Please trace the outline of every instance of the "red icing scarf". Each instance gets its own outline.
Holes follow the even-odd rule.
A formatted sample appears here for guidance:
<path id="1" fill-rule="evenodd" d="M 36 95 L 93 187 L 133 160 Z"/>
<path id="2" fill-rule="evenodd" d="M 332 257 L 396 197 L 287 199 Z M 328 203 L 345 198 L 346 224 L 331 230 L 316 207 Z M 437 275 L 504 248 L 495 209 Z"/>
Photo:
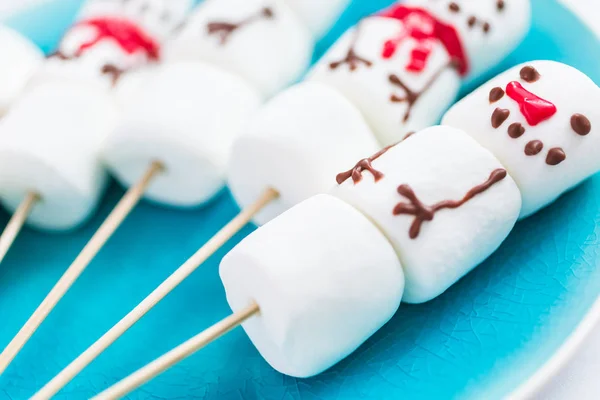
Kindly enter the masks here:
<path id="1" fill-rule="evenodd" d="M 459 34 L 453 25 L 442 22 L 426 10 L 418 7 L 412 7 L 401 5 L 396 5 L 380 13 L 379 16 L 401 20 L 406 24 L 406 32 L 402 32 L 401 36 L 397 38 L 389 40 L 385 43 L 383 53 L 383 58 L 391 58 L 395 53 L 399 44 L 407 37 L 413 37 L 418 43 L 411 53 L 411 62 L 406 66 L 407 70 L 415 72 L 420 72 L 425 68 L 428 58 L 432 51 L 431 44 L 432 39 L 441 42 L 450 56 L 457 64 L 457 68 L 460 74 L 464 76 L 468 73 L 469 67 L 469 62 Z"/>
<path id="2" fill-rule="evenodd" d="M 102 17 L 84 20 L 76 24 L 76 26 L 82 26 L 93 27 L 97 32 L 95 37 L 91 40 L 81 45 L 77 51 L 76 56 L 79 56 L 88 49 L 94 46 L 99 42 L 105 39 L 112 39 L 128 54 L 132 54 L 138 51 L 144 51 L 150 60 L 158 60 L 160 55 L 160 49 L 158 43 L 138 26 L 130 21 L 125 19 L 112 17 Z"/>

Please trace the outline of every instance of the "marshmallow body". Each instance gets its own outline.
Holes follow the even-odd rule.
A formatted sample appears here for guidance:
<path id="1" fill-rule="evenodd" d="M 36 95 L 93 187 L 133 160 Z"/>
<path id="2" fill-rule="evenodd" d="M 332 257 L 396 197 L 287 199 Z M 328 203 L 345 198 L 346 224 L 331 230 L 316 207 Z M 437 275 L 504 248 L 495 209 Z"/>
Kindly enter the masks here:
<path id="1" fill-rule="evenodd" d="M 203 64 L 191 62 L 165 65 L 157 69 L 140 92 L 135 95 L 124 109 L 117 127 L 104 144 L 102 152 L 104 161 L 119 180 L 128 186 L 138 181 L 150 164 L 156 160 L 164 164 L 165 172 L 156 177 L 146 193 L 149 199 L 177 206 L 192 206 L 204 203 L 223 187 L 225 172 L 231 147 L 240 131 L 261 104 L 260 95 L 239 77 Z"/>
<path id="2" fill-rule="evenodd" d="M 193 0 L 136 0 L 124 2 L 112 0 L 92 0 L 85 5 L 80 14 L 79 19 L 64 36 L 56 52 L 51 55 L 33 82 L 45 82 L 49 80 L 83 80 L 110 88 L 118 81 L 122 74 L 145 64 L 158 61 L 161 56 L 161 44 L 172 31 L 183 22 L 186 14 L 192 5 Z"/>
<path id="3" fill-rule="evenodd" d="M 27 221 L 34 226 L 47 229 L 69 229 L 83 222 L 95 208 L 106 182 L 106 177 L 97 156 L 97 151 L 106 133 L 113 128 L 116 118 L 116 112 L 111 97 L 104 92 L 90 87 L 65 83 L 48 82 L 29 91 L 13 107 L 0 124 L 0 192 L 3 204 L 14 211 L 28 191 L 33 191 L 41 195 L 41 201 L 36 204 Z"/>
<path id="4" fill-rule="evenodd" d="M 0 63 L 0 117 L 5 114 L 12 103 L 22 92 L 33 75 L 40 66 L 43 61 L 44 57 L 41 51 L 36 46 L 23 36 L 9 28 L 0 26 L 0 47 L 3 53 L 3 57 Z"/>
<path id="5" fill-rule="evenodd" d="M 223 259 L 220 268 L 220 275 L 226 290 L 228 302 L 234 311 L 247 307 L 252 300 L 260 306 L 260 314 L 244 323 L 244 329 L 263 357 L 278 371 L 296 377 L 307 377 L 320 373 L 348 355 L 391 318 L 401 301 L 404 283 L 402 268 L 390 244 L 374 225 L 356 210 L 331 196 L 319 195 L 297 205 L 246 238 Z"/>
<path id="6" fill-rule="evenodd" d="M 314 43 L 308 30 L 283 0 L 208 0 L 199 5 L 179 34 L 165 48 L 167 61 L 193 60 L 207 62 L 245 78 L 266 96 L 271 95 L 298 79 L 308 66 L 311 58 Z"/>
<path id="7" fill-rule="evenodd" d="M 517 66 L 493 79 L 455 105 L 444 117 L 443 123 L 464 130 L 498 158 L 518 184 L 523 198 L 522 217 L 528 216 L 553 201 L 560 195 L 600 169 L 600 160 L 597 153 L 600 143 L 600 89 L 584 74 L 571 67 L 553 61 L 536 61 Z"/>
<path id="8" fill-rule="evenodd" d="M 438 126 L 421 131 L 371 161 L 369 169 L 365 163 L 357 164 L 359 176 L 349 178 L 330 193 L 358 208 L 379 227 L 395 248 L 404 268 L 406 283 L 404 301 L 414 303 L 427 301 L 439 295 L 496 250 L 511 230 L 518 217 L 521 204 L 519 189 L 494 156 L 465 133 L 452 128 Z M 487 185 L 480 193 L 475 189 Z"/>
<path id="9" fill-rule="evenodd" d="M 409 132 L 421 129 L 436 123 L 456 96 L 460 86 L 459 74 L 451 64 L 449 55 L 440 42 L 431 42 L 431 53 L 423 70 L 416 72 L 406 69 L 411 62 L 411 52 L 417 44 L 414 39 L 408 38 L 398 44 L 398 49 L 389 57 L 384 57 L 383 53 L 386 42 L 395 37 L 405 29 L 403 22 L 397 19 L 380 17 L 371 17 L 362 21 L 355 27 L 342 36 L 318 63 L 310 74 L 309 79 L 330 85 L 351 100 L 363 113 L 382 145 L 388 145 L 399 141 Z"/>
<path id="10" fill-rule="evenodd" d="M 320 38 L 333 26 L 341 14 L 350 2 L 350 0 L 329 0 L 325 2 L 321 0 L 285 0 L 294 11 L 309 28 L 316 38 Z"/>
<path id="11" fill-rule="evenodd" d="M 272 187 L 280 193 L 280 197 L 265 207 L 255 218 L 255 222 L 262 224 L 313 195 L 326 192 L 335 182 L 335 174 L 346 165 L 352 162 L 366 152 L 376 151 L 379 146 L 359 112 L 342 96 L 328 87 L 314 83 L 304 83 L 291 88 L 274 98 L 262 108 L 243 131 L 233 148 L 228 176 L 229 186 L 238 203 L 244 207 L 254 202 L 266 188 Z"/>
<path id="12" fill-rule="evenodd" d="M 504 0 L 500 1 L 490 0 L 455 0 L 451 6 L 449 2 L 424 0 L 408 0 L 402 4 L 424 8 L 442 22 L 453 27 L 459 35 L 463 47 L 468 59 L 468 70 L 464 72 L 466 78 L 472 78 L 485 72 L 506 57 L 520 42 L 528 32 L 531 21 L 531 7 L 530 0 Z"/>

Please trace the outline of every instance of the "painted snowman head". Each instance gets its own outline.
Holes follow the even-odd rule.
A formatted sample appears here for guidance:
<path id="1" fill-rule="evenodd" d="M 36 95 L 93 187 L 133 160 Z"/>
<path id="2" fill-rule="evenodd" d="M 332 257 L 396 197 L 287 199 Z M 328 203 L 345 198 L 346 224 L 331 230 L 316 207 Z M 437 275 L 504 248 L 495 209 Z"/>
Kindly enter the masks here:
<path id="1" fill-rule="evenodd" d="M 517 66 L 498 76 L 455 105 L 444 117 L 443 124 L 462 129 L 493 153 L 506 168 L 518 185 L 523 199 L 522 217 L 528 216 L 553 201 L 563 193 L 600 170 L 600 107 L 600 88 L 585 75 L 572 67 L 554 61 L 536 61 Z"/>
<path id="2" fill-rule="evenodd" d="M 522 40 L 529 28 L 531 15 L 531 6 L 529 0 L 409 0 L 402 3 L 408 6 L 416 6 L 426 9 L 442 21 L 454 27 L 458 33 L 468 58 L 468 69 L 465 76 L 470 77 L 478 75 L 498 63 Z"/>
<path id="3" fill-rule="evenodd" d="M 164 40 L 171 35 L 174 30 L 182 24 L 188 11 L 192 8 L 194 0 L 88 0 L 83 7 L 80 15 L 80 19 L 85 19 L 109 16 L 114 17 L 130 18 L 137 23 L 150 35 L 159 42 Z"/>

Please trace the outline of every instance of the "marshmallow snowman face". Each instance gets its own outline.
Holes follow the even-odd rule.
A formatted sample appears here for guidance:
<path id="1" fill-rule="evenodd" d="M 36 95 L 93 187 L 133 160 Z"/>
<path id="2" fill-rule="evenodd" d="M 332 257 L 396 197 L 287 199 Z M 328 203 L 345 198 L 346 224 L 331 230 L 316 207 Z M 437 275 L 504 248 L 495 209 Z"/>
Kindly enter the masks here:
<path id="1" fill-rule="evenodd" d="M 585 75 L 572 67 L 552 61 L 536 61 L 517 66 L 495 78 L 455 105 L 444 118 L 443 123 L 464 130 L 497 157 L 517 182 L 523 197 L 522 217 L 526 217 L 552 202 L 560 195 L 599 170 L 600 164 L 596 149 L 600 147 L 600 89 Z"/>
<path id="2" fill-rule="evenodd" d="M 191 0 L 94 0 L 84 6 L 78 22 L 66 33 L 56 52 L 52 54 L 36 78 L 37 82 L 52 79 L 76 79 L 99 83 L 106 87 L 113 87 L 124 72 L 134 69 L 149 62 L 158 61 L 161 54 L 160 44 L 172 31 L 182 23 L 187 11 L 191 6 Z"/>
<path id="3" fill-rule="evenodd" d="M 381 144 L 386 145 L 398 142 L 409 132 L 421 129 L 436 123 L 458 92 L 460 85 L 460 79 L 449 53 L 442 43 L 436 40 L 429 40 L 423 49 L 418 40 L 408 35 L 410 28 L 402 20 L 384 17 L 372 17 L 362 20 L 357 27 L 347 32 L 318 63 L 311 73 L 309 79 L 331 86 L 348 98 L 363 114 Z M 414 19 L 425 18 L 418 11 Z M 412 23 L 422 26 L 422 22 L 417 21 Z M 426 58 L 421 53 L 421 49 L 426 53 Z"/>
<path id="4" fill-rule="evenodd" d="M 490 68 L 500 61 L 522 40 L 529 28 L 531 16 L 531 9 L 530 0 L 408 0 L 405 4 L 418 6 L 428 10 L 442 21 L 450 25 L 455 29 L 459 36 L 468 59 L 468 64 L 464 75 L 471 77 L 478 75 Z"/>
<path id="5" fill-rule="evenodd" d="M 183 61 L 199 61 L 209 63 L 242 77 L 268 97 L 297 80 L 310 64 L 314 42 L 309 30 L 283 0 L 207 0 L 198 6 L 181 31 L 165 48 L 165 59 L 170 62 Z"/>

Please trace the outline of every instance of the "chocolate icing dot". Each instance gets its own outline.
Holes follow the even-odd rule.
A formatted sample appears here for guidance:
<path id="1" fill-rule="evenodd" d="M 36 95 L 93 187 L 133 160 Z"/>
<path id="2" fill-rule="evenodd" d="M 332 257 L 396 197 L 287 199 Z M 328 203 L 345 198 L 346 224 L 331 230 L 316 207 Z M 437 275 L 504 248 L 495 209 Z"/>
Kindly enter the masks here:
<path id="1" fill-rule="evenodd" d="M 489 98 L 490 103 L 493 103 L 499 101 L 505 94 L 504 90 L 503 89 L 499 87 L 495 87 L 490 91 Z"/>
<path id="2" fill-rule="evenodd" d="M 526 146 L 524 151 L 527 156 L 534 156 L 540 153 L 544 147 L 543 143 L 539 140 L 535 140 L 528 142 Z"/>
<path id="3" fill-rule="evenodd" d="M 576 113 L 572 116 L 570 121 L 572 129 L 579 135 L 584 136 L 588 135 L 591 131 L 591 123 L 588 118 L 581 114 Z"/>
<path id="4" fill-rule="evenodd" d="M 498 11 L 503 11 L 505 7 L 505 1 L 503 0 L 498 0 L 497 3 L 497 7 Z"/>
<path id="5" fill-rule="evenodd" d="M 539 73 L 534 67 L 530 66 L 526 66 L 521 69 L 520 74 L 520 78 L 526 82 L 531 83 L 538 81 L 540 79 L 540 75 Z"/>
<path id="6" fill-rule="evenodd" d="M 483 25 L 483 29 L 484 33 L 489 33 L 490 29 L 491 29 L 491 25 L 487 22 L 486 21 Z"/>
<path id="7" fill-rule="evenodd" d="M 566 159 L 566 155 L 563 149 L 561 148 L 554 148 L 550 149 L 547 156 L 546 161 L 547 164 L 553 166 L 557 165 L 561 163 Z"/>
<path id="8" fill-rule="evenodd" d="M 525 132 L 525 127 L 520 123 L 514 123 L 509 126 L 508 131 L 509 136 L 514 139 L 521 137 Z"/>
<path id="9" fill-rule="evenodd" d="M 506 120 L 510 115 L 510 111 L 507 109 L 496 108 L 492 115 L 491 120 L 492 127 L 496 129 L 500 127 Z"/>
<path id="10" fill-rule="evenodd" d="M 470 16 L 467 21 L 469 27 L 472 28 L 476 25 L 477 21 L 477 18 L 474 16 Z"/>
<path id="11" fill-rule="evenodd" d="M 453 12 L 458 12 L 460 11 L 460 7 L 457 3 L 453 2 L 450 2 L 448 8 L 449 6 L 449 10 Z"/>

